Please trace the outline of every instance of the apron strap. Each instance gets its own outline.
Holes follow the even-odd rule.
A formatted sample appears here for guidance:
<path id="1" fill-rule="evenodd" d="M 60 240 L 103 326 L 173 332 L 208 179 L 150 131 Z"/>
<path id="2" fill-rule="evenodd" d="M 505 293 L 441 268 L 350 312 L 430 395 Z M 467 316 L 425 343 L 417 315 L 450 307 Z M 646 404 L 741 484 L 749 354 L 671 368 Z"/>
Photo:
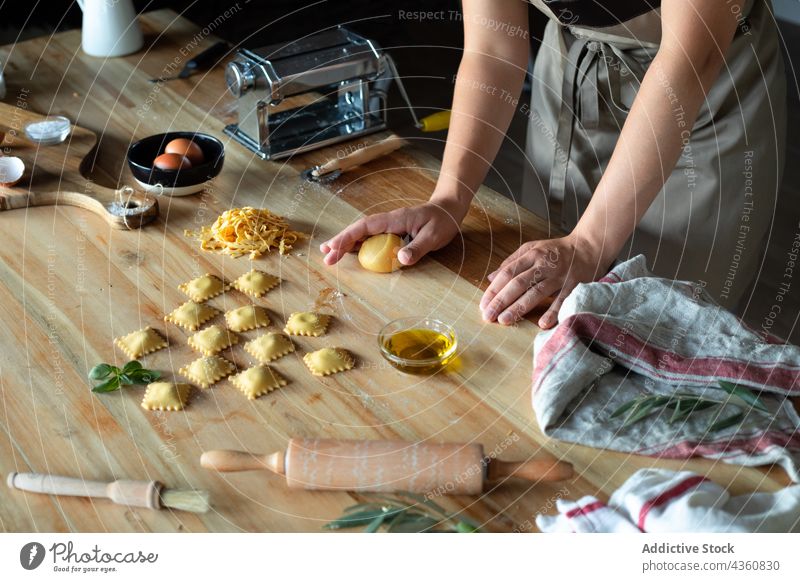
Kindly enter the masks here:
<path id="1" fill-rule="evenodd" d="M 601 65 L 607 84 L 610 103 L 622 114 L 627 114 L 628 109 L 621 100 L 621 77 L 631 73 L 639 85 L 645 72 L 642 66 L 634 57 L 610 43 L 586 38 L 575 37 L 567 52 L 562 84 L 561 102 L 556 135 L 556 145 L 549 185 L 549 195 L 562 200 L 561 224 L 564 229 L 569 228 L 566 216 L 578 216 L 578 206 L 576 196 L 567 197 L 568 166 L 571 157 L 575 123 L 579 120 L 583 129 L 598 129 L 600 121 L 600 102 L 604 94 L 599 89 Z"/>

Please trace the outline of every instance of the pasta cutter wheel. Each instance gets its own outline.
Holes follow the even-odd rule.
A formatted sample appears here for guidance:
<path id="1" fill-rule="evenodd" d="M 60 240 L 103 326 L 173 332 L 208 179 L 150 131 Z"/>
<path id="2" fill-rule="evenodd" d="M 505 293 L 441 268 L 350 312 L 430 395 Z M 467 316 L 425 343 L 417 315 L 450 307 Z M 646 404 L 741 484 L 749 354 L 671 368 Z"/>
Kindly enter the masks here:
<path id="1" fill-rule="evenodd" d="M 334 181 L 340 177 L 342 173 L 342 170 L 336 170 L 319 176 L 314 174 L 314 172 L 319 170 L 322 166 L 313 166 L 315 167 L 304 170 L 301 174 L 301 178 L 307 181 L 319 183 L 329 183 Z"/>

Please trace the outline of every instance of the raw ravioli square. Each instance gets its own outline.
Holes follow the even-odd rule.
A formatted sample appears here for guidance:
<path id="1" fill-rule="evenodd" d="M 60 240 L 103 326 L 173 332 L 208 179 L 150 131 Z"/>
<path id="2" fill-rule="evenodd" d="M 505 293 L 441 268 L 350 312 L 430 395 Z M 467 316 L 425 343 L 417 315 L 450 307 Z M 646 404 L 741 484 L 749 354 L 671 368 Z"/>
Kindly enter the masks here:
<path id="1" fill-rule="evenodd" d="M 234 333 L 218 325 L 214 324 L 197 332 L 188 338 L 188 344 L 195 350 L 208 356 L 216 354 L 238 342 L 238 336 Z"/>
<path id="2" fill-rule="evenodd" d="M 229 329 L 238 332 L 242 332 L 270 325 L 270 319 L 266 309 L 260 306 L 252 305 L 248 305 L 229 311 L 225 313 L 225 318 Z"/>
<path id="3" fill-rule="evenodd" d="M 136 359 L 144 355 L 160 350 L 168 345 L 166 339 L 158 332 L 149 326 L 116 339 L 115 340 L 116 345 L 132 359 Z"/>
<path id="4" fill-rule="evenodd" d="M 280 358 L 290 353 L 295 351 L 295 347 L 290 338 L 281 333 L 267 333 L 256 338 L 246 343 L 243 349 L 262 363 L 266 363 Z"/>
<path id="5" fill-rule="evenodd" d="M 260 297 L 279 284 L 280 280 L 279 278 L 270 274 L 254 269 L 249 272 L 242 275 L 233 282 L 233 287 L 241 292 L 254 297 Z"/>
<path id="6" fill-rule="evenodd" d="M 322 336 L 326 331 L 330 321 L 330 316 L 311 312 L 297 312 L 291 314 L 284 329 L 284 332 L 291 335 L 308 336 Z"/>
<path id="7" fill-rule="evenodd" d="M 277 388 L 288 384 L 288 381 L 281 376 L 269 366 L 265 365 L 259 365 L 248 369 L 230 378 L 232 383 L 251 400 L 256 398 Z"/>
<path id="8" fill-rule="evenodd" d="M 190 384 L 167 382 L 156 382 L 148 385 L 143 399 L 141 405 L 145 409 L 150 410 L 175 411 L 183 409 L 188 399 L 191 388 Z"/>
<path id="9" fill-rule="evenodd" d="M 200 277 L 179 285 L 179 289 L 194 301 L 200 303 L 217 296 L 229 288 L 219 277 L 208 273 Z"/>
<path id="10" fill-rule="evenodd" d="M 342 348 L 325 348 L 306 354 L 303 358 L 306 365 L 313 375 L 320 376 L 324 376 L 351 369 L 354 367 L 354 358 L 348 351 Z"/>
<path id="11" fill-rule="evenodd" d="M 179 373 L 202 388 L 207 388 L 232 373 L 235 369 L 235 365 L 226 359 L 216 355 L 199 357 L 198 358 L 179 370 Z"/>
<path id="12" fill-rule="evenodd" d="M 212 306 L 204 303 L 198 303 L 192 300 L 189 300 L 178 307 L 165 317 L 165 321 L 171 322 L 181 327 L 190 331 L 195 331 L 203 324 L 218 315 L 220 311 Z"/>

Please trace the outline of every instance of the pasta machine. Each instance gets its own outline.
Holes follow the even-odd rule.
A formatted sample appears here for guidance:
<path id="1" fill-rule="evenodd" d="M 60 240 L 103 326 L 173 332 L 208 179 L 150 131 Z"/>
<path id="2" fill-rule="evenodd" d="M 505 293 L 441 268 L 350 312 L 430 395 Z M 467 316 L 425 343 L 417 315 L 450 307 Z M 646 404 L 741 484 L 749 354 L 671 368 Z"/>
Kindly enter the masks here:
<path id="1" fill-rule="evenodd" d="M 395 79 L 418 127 L 422 126 L 415 115 L 391 57 L 380 49 L 377 44 L 343 27 L 338 27 L 290 43 L 254 49 L 239 49 L 233 61 L 226 67 L 226 81 L 229 91 L 238 98 L 238 123 L 225 127 L 226 133 L 264 159 L 279 159 L 386 129 L 386 98 L 391 81 Z"/>

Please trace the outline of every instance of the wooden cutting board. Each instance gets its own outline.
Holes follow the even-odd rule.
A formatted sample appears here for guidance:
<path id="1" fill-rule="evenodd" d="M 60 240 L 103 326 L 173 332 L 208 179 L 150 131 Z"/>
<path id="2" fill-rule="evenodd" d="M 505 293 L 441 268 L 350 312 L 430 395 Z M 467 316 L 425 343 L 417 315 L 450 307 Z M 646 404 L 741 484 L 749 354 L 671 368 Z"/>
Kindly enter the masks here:
<path id="1" fill-rule="evenodd" d="M 26 168 L 23 178 L 18 184 L 10 188 L 0 186 L 0 212 L 33 206 L 68 205 L 84 208 L 102 217 L 113 227 L 123 229 L 133 229 L 138 228 L 154 220 L 158 214 L 158 201 L 152 196 L 136 192 L 130 187 L 115 189 L 102 186 L 90 180 L 87 176 L 91 168 L 98 137 L 90 130 L 74 125 L 64 144 L 41 146 L 28 140 L 24 133 L 24 126 L 29 122 L 45 119 L 43 115 L 4 103 L 0 103 L 0 130 L 6 131 L 2 146 L 5 154 L 22 158 Z"/>

